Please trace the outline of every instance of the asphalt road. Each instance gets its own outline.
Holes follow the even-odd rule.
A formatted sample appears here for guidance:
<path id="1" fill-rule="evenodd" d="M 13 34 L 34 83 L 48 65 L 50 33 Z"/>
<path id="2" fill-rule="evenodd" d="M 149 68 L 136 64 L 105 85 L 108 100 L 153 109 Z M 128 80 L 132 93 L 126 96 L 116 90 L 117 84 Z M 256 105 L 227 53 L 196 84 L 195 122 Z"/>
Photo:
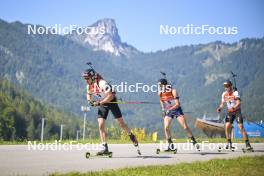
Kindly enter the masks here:
<path id="1" fill-rule="evenodd" d="M 28 145 L 0 145 L 0 175 L 47 175 L 55 172 L 66 173 L 72 171 L 86 172 L 87 171 L 95 171 L 107 169 L 112 169 L 128 167 L 154 165 L 175 164 L 185 162 L 202 161 L 217 158 L 230 158 L 249 155 L 264 155 L 264 143 L 256 143 L 251 145 L 254 147 L 255 152 L 249 153 L 243 153 L 241 149 L 245 144 L 237 144 L 238 148 L 235 152 L 227 151 L 218 152 L 217 147 L 213 148 L 213 144 L 210 144 L 210 149 L 207 143 L 206 145 L 200 153 L 194 149 L 186 149 L 187 144 L 177 144 L 179 149 L 177 154 L 173 154 L 163 153 L 158 155 L 154 152 L 159 148 L 159 144 L 143 144 L 140 146 L 142 154 L 142 157 L 137 156 L 136 148 L 131 145 L 133 144 L 115 144 L 109 145 L 110 149 L 113 153 L 113 158 L 92 158 L 86 159 L 85 157 L 86 149 L 81 149 L 74 146 L 72 149 L 66 148 L 68 150 L 51 150 L 51 148 L 44 150 L 40 146 L 36 151 L 31 147 L 29 151 Z M 91 151 L 91 153 L 96 153 L 96 151 Z M 88 145 L 91 149 L 92 146 Z"/>

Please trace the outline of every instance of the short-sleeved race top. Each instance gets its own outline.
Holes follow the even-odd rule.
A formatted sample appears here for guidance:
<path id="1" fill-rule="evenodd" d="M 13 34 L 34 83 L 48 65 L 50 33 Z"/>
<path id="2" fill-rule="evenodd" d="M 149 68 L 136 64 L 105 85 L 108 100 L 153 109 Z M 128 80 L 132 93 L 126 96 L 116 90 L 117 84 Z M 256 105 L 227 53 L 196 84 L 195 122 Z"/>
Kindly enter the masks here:
<path id="1" fill-rule="evenodd" d="M 105 94 L 112 90 L 111 87 L 111 85 L 106 82 L 106 81 L 102 79 L 97 82 L 99 83 L 95 83 L 91 85 L 87 85 L 87 94 L 91 94 L 95 100 L 101 100 L 107 95 Z"/>
<path id="2" fill-rule="evenodd" d="M 234 91 L 230 92 L 224 91 L 226 92 L 223 92 L 222 96 L 222 100 L 221 100 L 222 102 L 227 104 L 227 108 L 230 109 L 232 109 L 235 105 L 238 100 L 240 100 L 240 96 L 238 92 L 239 91 Z M 240 109 L 240 107 L 237 108 Z"/>
<path id="3" fill-rule="evenodd" d="M 175 100 L 177 99 L 173 96 L 172 91 L 172 89 L 168 91 L 161 91 L 159 92 L 160 100 L 162 103 L 165 110 L 167 110 L 174 106 L 176 104 Z"/>

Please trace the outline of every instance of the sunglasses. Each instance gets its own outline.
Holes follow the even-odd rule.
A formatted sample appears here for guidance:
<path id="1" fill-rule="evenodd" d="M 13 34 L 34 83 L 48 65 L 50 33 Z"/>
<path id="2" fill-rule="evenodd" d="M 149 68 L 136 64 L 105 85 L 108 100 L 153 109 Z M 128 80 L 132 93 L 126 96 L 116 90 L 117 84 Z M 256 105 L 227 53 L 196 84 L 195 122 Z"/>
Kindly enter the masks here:
<path id="1" fill-rule="evenodd" d="M 232 86 L 229 84 L 224 84 L 225 89 L 226 88 L 230 88 Z"/>

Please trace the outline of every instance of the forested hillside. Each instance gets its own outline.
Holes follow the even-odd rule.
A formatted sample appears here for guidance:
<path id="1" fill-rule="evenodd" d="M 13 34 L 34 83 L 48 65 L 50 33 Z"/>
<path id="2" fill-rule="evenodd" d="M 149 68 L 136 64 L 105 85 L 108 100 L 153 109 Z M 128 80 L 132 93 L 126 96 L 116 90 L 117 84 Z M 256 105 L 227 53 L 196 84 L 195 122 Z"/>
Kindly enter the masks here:
<path id="1" fill-rule="evenodd" d="M 264 115 L 263 111 L 264 99 L 262 91 L 264 87 L 264 38 L 254 39 L 244 39 L 231 44 L 218 41 L 206 44 L 173 47 L 167 50 L 148 53 L 139 52 L 126 56 L 117 56 L 101 51 L 95 51 L 62 35 L 27 35 L 27 25 L 19 22 L 8 23 L 0 19 L 0 78 L 9 80 L 16 87 L 21 87 L 38 99 L 48 104 L 62 109 L 66 112 L 72 113 L 81 117 L 80 107 L 87 104 L 85 97 L 85 83 L 80 76 L 82 71 L 86 69 L 86 62 L 92 62 L 96 70 L 108 81 L 112 84 L 118 84 L 125 81 L 129 84 L 144 83 L 149 85 L 156 84 L 158 79 L 162 77 L 160 71 L 166 72 L 169 80 L 179 91 L 184 111 L 193 112 L 188 114 L 189 122 L 192 126 L 196 117 L 200 117 L 206 112 L 214 113 L 223 90 L 222 81 L 231 78 L 231 71 L 237 74 L 237 86 L 242 96 L 243 115 L 252 120 L 262 120 Z M 162 132 L 162 121 L 160 107 L 156 105 L 121 105 L 124 117 L 131 126 L 144 128 L 149 132 L 158 131 Z M 134 93 L 118 93 L 118 97 L 126 101 L 145 101 L 160 102 L 156 92 L 140 92 Z M 22 117 L 21 125 L 25 122 L 27 128 L 23 128 L 20 138 L 26 136 L 33 138 L 39 135 L 39 118 L 34 123 L 25 119 L 29 117 Z M 91 124 L 96 125 L 96 109 L 88 113 L 88 119 Z M 50 125 L 50 129 L 57 130 L 59 122 L 55 115 L 56 125 Z M 43 108 L 37 109 L 33 112 L 48 114 Z M 9 136 L 15 136 L 16 130 L 10 128 Z M 184 136 L 178 128 L 173 129 L 180 137 Z M 75 135 L 70 128 L 67 136 Z M 52 135 L 58 134 L 52 131 Z"/>

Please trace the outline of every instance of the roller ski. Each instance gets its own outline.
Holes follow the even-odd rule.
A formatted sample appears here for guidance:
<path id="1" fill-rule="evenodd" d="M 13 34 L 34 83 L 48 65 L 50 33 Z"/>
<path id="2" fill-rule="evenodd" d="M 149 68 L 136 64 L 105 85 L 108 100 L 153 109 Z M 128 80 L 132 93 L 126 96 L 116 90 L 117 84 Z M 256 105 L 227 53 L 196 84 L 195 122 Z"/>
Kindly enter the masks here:
<path id="1" fill-rule="evenodd" d="M 220 147 L 218 148 L 218 152 L 220 152 L 224 150 L 229 151 L 230 151 L 234 152 L 236 148 L 231 144 L 233 143 L 227 143 L 225 147 Z"/>
<path id="2" fill-rule="evenodd" d="M 105 142 L 105 144 L 102 144 L 103 150 L 102 150 L 98 152 L 94 155 L 93 156 L 90 152 L 86 152 L 86 155 L 85 156 L 87 159 L 91 157 L 107 157 L 112 158 L 113 153 L 108 150 L 108 146 Z"/>
<path id="3" fill-rule="evenodd" d="M 250 148 L 242 148 L 243 153 L 252 152 L 254 152 L 254 150 L 251 146 Z"/>
<path id="4" fill-rule="evenodd" d="M 172 140 L 169 144 L 168 142 L 168 145 L 166 149 L 164 150 L 163 150 L 160 148 L 156 149 L 156 154 L 164 153 L 168 153 L 175 154 L 177 153 L 177 149 L 172 142 Z"/>
<path id="5" fill-rule="evenodd" d="M 254 152 L 253 146 L 252 148 L 251 146 L 248 142 L 246 145 L 246 148 L 242 148 L 243 153 Z"/>
<path id="6" fill-rule="evenodd" d="M 92 157 L 105 157 L 112 158 L 113 154 L 112 152 L 99 153 L 99 152 L 94 155 L 89 152 L 86 152 L 86 156 L 85 154 L 86 159 L 88 159 Z"/>
<path id="7" fill-rule="evenodd" d="M 137 153 L 140 157 L 142 155 L 140 150 L 138 142 L 135 135 L 131 133 L 129 136 L 131 141 L 132 141 L 133 145 L 137 148 Z"/>
<path id="8" fill-rule="evenodd" d="M 157 149 L 156 150 L 156 154 L 165 153 L 176 154 L 177 152 L 177 148 L 173 149 L 174 150 L 168 149 L 170 150 L 165 149 L 167 150 L 162 150 L 159 148 Z"/>

